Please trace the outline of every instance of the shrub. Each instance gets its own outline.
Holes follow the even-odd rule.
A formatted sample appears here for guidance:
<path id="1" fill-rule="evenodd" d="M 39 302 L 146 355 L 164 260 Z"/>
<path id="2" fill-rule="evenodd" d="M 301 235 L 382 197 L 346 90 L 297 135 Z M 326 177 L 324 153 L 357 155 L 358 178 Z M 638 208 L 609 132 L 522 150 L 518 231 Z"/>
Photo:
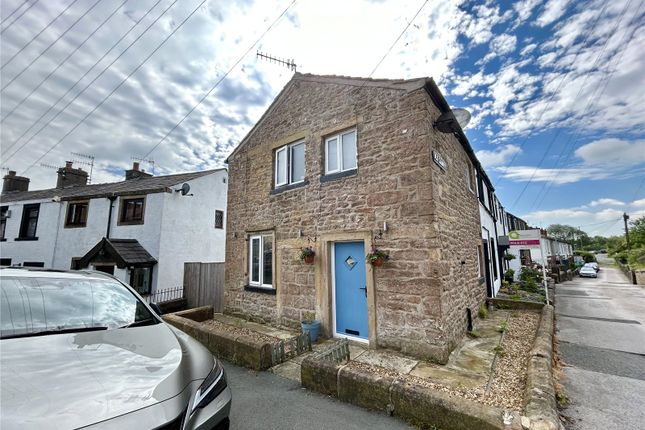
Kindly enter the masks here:
<path id="1" fill-rule="evenodd" d="M 478 314 L 480 318 L 485 319 L 488 317 L 488 310 L 485 305 L 481 305 L 479 309 Z"/>
<path id="2" fill-rule="evenodd" d="M 514 278 L 515 271 L 514 270 L 509 268 L 509 269 L 506 270 L 504 274 L 504 278 L 509 282 L 512 283 Z"/>

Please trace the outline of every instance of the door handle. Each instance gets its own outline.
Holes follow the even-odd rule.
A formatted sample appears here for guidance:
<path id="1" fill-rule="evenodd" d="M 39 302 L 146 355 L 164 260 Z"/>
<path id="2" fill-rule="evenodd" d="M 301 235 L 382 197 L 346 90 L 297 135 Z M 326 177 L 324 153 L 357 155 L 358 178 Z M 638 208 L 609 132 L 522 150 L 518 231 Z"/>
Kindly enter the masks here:
<path id="1" fill-rule="evenodd" d="M 365 296 L 366 298 L 367 296 L 367 287 L 365 286 L 366 287 L 362 287 L 358 289 L 364 290 Z"/>

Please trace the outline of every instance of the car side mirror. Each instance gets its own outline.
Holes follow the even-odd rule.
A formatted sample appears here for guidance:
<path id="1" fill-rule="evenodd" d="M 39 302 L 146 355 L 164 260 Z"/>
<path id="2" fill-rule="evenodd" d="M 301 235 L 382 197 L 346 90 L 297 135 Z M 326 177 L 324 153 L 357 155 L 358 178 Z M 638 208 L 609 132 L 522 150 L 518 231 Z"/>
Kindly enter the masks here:
<path id="1" fill-rule="evenodd" d="M 154 311 L 157 315 L 161 316 L 163 313 L 161 309 L 157 303 L 150 303 L 150 306 Z"/>

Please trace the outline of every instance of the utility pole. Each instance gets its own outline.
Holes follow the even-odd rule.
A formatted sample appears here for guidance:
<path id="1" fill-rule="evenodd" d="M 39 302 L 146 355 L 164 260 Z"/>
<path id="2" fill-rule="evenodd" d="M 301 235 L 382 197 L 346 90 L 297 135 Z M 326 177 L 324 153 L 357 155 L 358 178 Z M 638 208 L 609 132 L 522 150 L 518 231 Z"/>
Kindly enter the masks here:
<path id="1" fill-rule="evenodd" d="M 625 234 L 627 249 L 630 249 L 629 230 L 628 227 L 629 214 L 628 216 L 625 212 L 623 215 L 624 224 Z"/>

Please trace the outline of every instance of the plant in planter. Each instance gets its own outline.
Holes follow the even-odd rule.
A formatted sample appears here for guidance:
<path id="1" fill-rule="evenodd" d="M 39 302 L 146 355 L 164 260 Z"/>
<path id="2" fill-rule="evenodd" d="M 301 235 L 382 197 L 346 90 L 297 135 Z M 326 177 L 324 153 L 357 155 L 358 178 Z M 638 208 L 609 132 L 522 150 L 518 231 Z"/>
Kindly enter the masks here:
<path id="1" fill-rule="evenodd" d="M 515 255 L 506 253 L 504 255 L 504 259 L 505 261 L 509 261 L 515 259 L 516 257 Z"/>
<path id="2" fill-rule="evenodd" d="M 310 247 L 306 247 L 301 249 L 300 255 L 300 259 L 304 261 L 307 264 L 313 264 L 315 255 L 315 251 Z"/>
<path id="3" fill-rule="evenodd" d="M 371 253 L 367 254 L 366 261 L 371 264 L 375 267 L 381 267 L 384 263 L 384 262 L 389 260 L 389 253 L 386 251 L 384 251 L 374 248 Z"/>
<path id="4" fill-rule="evenodd" d="M 304 312 L 302 317 L 301 324 L 302 332 L 304 333 L 308 332 L 312 343 L 315 343 L 317 340 L 318 333 L 320 329 L 321 323 L 320 321 L 315 319 L 315 313 L 310 311 Z"/>

